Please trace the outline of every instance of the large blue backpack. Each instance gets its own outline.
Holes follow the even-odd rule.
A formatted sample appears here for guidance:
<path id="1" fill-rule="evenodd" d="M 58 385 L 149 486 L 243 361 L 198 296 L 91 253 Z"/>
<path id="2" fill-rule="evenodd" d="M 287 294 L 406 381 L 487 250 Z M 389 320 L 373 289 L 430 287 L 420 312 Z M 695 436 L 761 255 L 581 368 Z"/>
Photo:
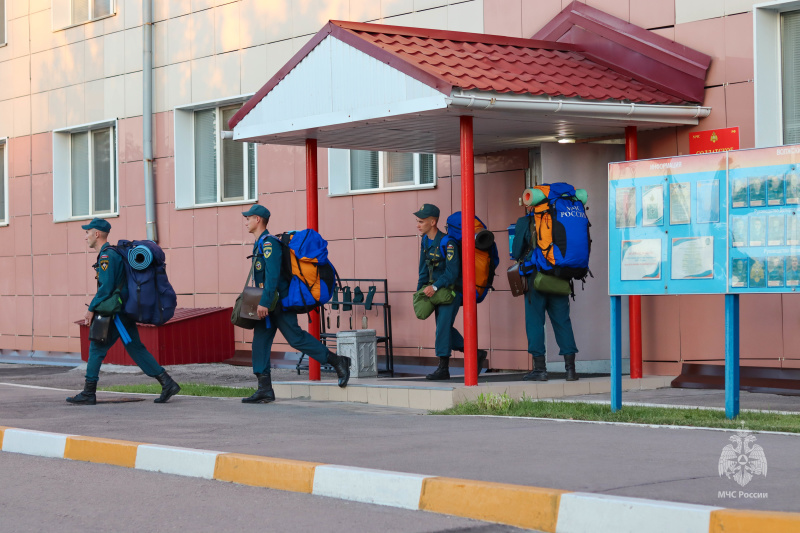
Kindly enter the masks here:
<path id="1" fill-rule="evenodd" d="M 493 289 L 493 280 L 496 274 L 496 268 L 499 264 L 499 257 L 496 245 L 493 240 L 486 250 L 475 247 L 476 300 L 480 304 Z M 457 243 L 460 251 L 462 236 L 462 215 L 460 211 L 452 214 L 447 218 L 447 233 L 440 243 L 440 252 L 442 257 L 446 257 L 446 247 L 451 242 Z M 467 228 L 467 231 L 472 230 L 471 239 L 482 230 L 487 230 L 487 226 L 476 216 L 472 228 Z"/>
<path id="2" fill-rule="evenodd" d="M 328 258 L 327 241 L 316 231 L 312 229 L 287 232 L 276 236 L 282 245 L 282 257 L 281 274 L 289 282 L 288 295 L 281 300 L 281 304 L 284 310 L 297 313 L 303 313 L 308 312 L 330 301 L 332 296 L 337 275 L 334 267 Z"/>
<path id="3" fill-rule="evenodd" d="M 148 240 L 140 240 L 134 241 L 120 240 L 117 245 L 109 247 L 122 257 L 126 275 L 127 297 L 123 304 L 123 313 L 137 322 L 143 324 L 162 325 L 173 317 L 177 304 L 176 294 L 167 277 L 164 251 L 155 242 Z"/>

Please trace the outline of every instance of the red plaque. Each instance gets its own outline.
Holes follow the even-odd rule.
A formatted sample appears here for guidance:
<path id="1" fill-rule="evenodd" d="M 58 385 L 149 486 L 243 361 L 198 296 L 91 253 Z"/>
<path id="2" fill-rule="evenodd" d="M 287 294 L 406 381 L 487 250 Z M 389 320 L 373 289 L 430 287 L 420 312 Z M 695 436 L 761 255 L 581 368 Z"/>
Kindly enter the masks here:
<path id="1" fill-rule="evenodd" d="M 720 152 L 735 150 L 739 150 L 739 127 L 703 131 L 690 133 L 690 154 L 698 154 Z"/>

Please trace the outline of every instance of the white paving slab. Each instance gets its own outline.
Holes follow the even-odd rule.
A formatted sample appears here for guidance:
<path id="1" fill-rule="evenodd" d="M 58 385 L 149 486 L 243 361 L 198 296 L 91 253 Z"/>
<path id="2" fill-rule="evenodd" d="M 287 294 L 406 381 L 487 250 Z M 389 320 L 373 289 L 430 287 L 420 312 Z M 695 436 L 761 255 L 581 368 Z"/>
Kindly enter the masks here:
<path id="1" fill-rule="evenodd" d="M 29 430 L 17 429 L 9 429 L 4 432 L 2 451 L 34 455 L 44 457 L 63 458 L 67 439 L 70 435 L 52 433 Z"/>
<path id="2" fill-rule="evenodd" d="M 221 452 L 205 450 L 200 450 L 176 447 L 155 445 L 139 445 L 135 465 L 136 469 L 209 479 L 213 479 L 214 471 L 217 457 Z"/>
<path id="3" fill-rule="evenodd" d="M 318 495 L 416 510 L 419 508 L 419 502 L 423 481 L 430 476 L 334 465 L 316 466 L 313 487 L 313 494 Z"/>

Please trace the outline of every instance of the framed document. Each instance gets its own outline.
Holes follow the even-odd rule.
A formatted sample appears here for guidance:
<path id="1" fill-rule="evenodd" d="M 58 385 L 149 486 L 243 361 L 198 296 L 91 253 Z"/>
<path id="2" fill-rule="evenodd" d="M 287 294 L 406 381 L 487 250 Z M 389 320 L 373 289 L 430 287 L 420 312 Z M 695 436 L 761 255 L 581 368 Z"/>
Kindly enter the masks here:
<path id="1" fill-rule="evenodd" d="M 689 224 L 691 221 L 691 183 L 670 183 L 670 225 L 676 225 Z"/>
<path id="2" fill-rule="evenodd" d="M 661 279 L 661 239 L 643 239 L 641 240 L 623 240 L 621 248 L 622 252 L 620 275 L 622 280 L 656 280 Z"/>
<path id="3" fill-rule="evenodd" d="M 788 172 L 785 176 L 786 198 L 786 204 L 800 204 L 800 174 L 796 170 Z"/>
<path id="4" fill-rule="evenodd" d="M 761 176 L 756 177 L 752 177 L 748 179 L 749 191 L 749 207 L 761 207 L 766 205 L 765 177 Z"/>
<path id="5" fill-rule="evenodd" d="M 775 175 L 767 177 L 767 204 L 770 206 L 775 206 L 784 205 L 785 201 L 785 194 L 784 179 L 783 175 Z"/>
<path id="6" fill-rule="evenodd" d="M 795 215 L 790 215 L 786 217 L 786 244 L 792 246 L 800 246 L 800 235 L 797 216 Z"/>
<path id="7" fill-rule="evenodd" d="M 765 261 L 760 258 L 756 258 L 750 257 L 749 282 L 749 288 L 762 288 L 766 287 Z"/>
<path id="8" fill-rule="evenodd" d="M 785 219 L 784 215 L 768 215 L 768 223 L 767 244 L 770 246 L 782 246 L 785 242 L 784 236 L 785 232 Z"/>
<path id="9" fill-rule="evenodd" d="M 744 247 L 748 245 L 748 219 L 744 216 L 732 216 L 731 219 L 730 229 L 731 247 Z"/>
<path id="10" fill-rule="evenodd" d="M 642 226 L 659 226 L 663 225 L 664 198 L 662 185 L 643 186 L 642 197 L 643 210 Z"/>
<path id="11" fill-rule="evenodd" d="M 632 227 L 636 227 L 636 216 L 637 212 L 636 203 L 636 187 L 630 187 L 628 188 L 620 188 L 616 189 L 616 195 L 615 216 L 617 228 Z"/>
<path id="12" fill-rule="evenodd" d="M 672 238 L 671 278 L 675 280 L 702 279 L 713 278 L 714 238 L 710 236 L 697 237 Z"/>
<path id="13" fill-rule="evenodd" d="M 696 206 L 697 212 L 696 223 L 714 223 L 719 222 L 720 203 L 719 200 L 719 180 L 710 180 L 706 181 L 697 181 L 697 199 Z"/>
<path id="14" fill-rule="evenodd" d="M 731 277 L 730 279 L 731 287 L 747 287 L 748 283 L 747 270 L 748 272 L 747 265 L 748 262 L 746 258 L 735 258 L 731 260 Z"/>
<path id="15" fill-rule="evenodd" d="M 784 258 L 781 256 L 771 256 L 767 258 L 767 287 L 784 287 Z"/>
<path id="16" fill-rule="evenodd" d="M 733 179 L 731 187 L 731 207 L 736 208 L 747 207 L 748 203 L 748 198 L 747 179 Z"/>
<path id="17" fill-rule="evenodd" d="M 749 232 L 749 246 L 766 246 L 766 229 L 764 217 L 750 217 Z"/>
<path id="18" fill-rule="evenodd" d="M 786 286 L 796 287 L 800 285 L 800 258 L 794 255 L 787 258 L 786 263 L 786 270 L 785 274 Z"/>

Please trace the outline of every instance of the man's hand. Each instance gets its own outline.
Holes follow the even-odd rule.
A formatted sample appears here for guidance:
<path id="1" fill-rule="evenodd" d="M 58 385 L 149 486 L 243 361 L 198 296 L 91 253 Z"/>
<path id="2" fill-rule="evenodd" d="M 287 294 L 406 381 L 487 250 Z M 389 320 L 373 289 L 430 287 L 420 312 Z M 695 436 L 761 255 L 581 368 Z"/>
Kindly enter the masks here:
<path id="1" fill-rule="evenodd" d="M 257 308 L 257 315 L 259 319 L 264 319 L 268 314 L 268 308 L 260 305 Z"/>
<path id="2" fill-rule="evenodd" d="M 426 287 L 423 292 L 426 297 L 430 298 L 434 295 L 436 291 L 434 290 L 432 285 Z"/>
<path id="3" fill-rule="evenodd" d="M 89 326 L 93 320 L 94 312 L 90 311 L 87 311 L 84 318 L 85 318 L 85 325 Z"/>

